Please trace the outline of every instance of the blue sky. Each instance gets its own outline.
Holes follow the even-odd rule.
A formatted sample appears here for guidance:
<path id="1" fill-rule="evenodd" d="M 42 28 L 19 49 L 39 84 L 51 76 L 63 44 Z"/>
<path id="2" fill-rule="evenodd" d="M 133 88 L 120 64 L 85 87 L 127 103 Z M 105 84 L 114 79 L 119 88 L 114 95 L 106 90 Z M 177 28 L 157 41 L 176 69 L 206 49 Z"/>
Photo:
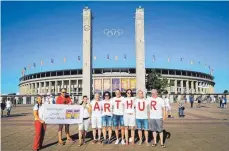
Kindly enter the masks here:
<path id="1" fill-rule="evenodd" d="M 87 4 L 92 10 L 94 18 L 93 23 L 93 53 L 97 58 L 93 63 L 93 67 L 105 68 L 110 67 L 135 67 L 135 39 L 134 34 L 135 30 L 134 23 L 134 15 L 136 7 L 140 5 L 145 8 L 145 41 L 146 67 L 159 68 L 171 68 L 184 69 L 204 72 L 209 74 L 209 68 L 205 68 L 205 64 L 210 65 L 214 69 L 215 83 L 215 92 L 222 92 L 226 89 L 229 89 L 229 20 L 229 2 L 2 2 L 1 16 L 2 30 L 2 63 L 1 89 L 2 93 L 7 93 L 18 92 L 18 86 L 22 68 L 26 67 L 30 64 L 36 63 L 37 68 L 31 68 L 29 72 L 32 73 L 41 71 L 39 66 L 42 59 L 44 62 L 43 71 L 62 69 L 82 68 L 82 63 L 77 61 L 77 56 L 82 56 L 82 9 Z M 118 37 L 107 37 L 104 33 L 104 29 L 123 29 L 123 34 Z M 106 61 L 106 54 L 110 55 L 111 60 Z M 124 52 L 127 56 L 127 60 L 123 60 Z M 152 62 L 154 54 L 156 58 L 156 62 Z M 51 59 L 54 59 L 54 64 L 49 63 Z M 170 56 L 171 62 L 168 64 L 168 56 Z M 65 56 L 67 60 L 64 65 L 63 60 Z M 191 60 L 195 61 L 193 65 L 189 64 Z M 118 61 L 115 61 L 115 56 L 119 56 Z M 183 62 L 179 62 L 181 57 L 184 58 Z M 200 60 L 201 64 L 197 64 Z"/>

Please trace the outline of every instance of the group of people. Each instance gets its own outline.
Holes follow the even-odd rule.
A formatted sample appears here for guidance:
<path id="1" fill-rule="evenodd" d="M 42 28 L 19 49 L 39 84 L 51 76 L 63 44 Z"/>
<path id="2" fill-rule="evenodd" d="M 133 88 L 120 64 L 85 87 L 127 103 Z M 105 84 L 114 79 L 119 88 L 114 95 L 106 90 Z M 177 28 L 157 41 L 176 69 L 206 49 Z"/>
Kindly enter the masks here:
<path id="1" fill-rule="evenodd" d="M 220 108 L 227 108 L 227 100 L 226 96 L 222 96 L 221 98 L 220 96 Z"/>
<path id="2" fill-rule="evenodd" d="M 7 112 L 6 115 L 9 116 L 10 116 L 11 111 L 12 107 L 16 107 L 16 104 L 12 104 L 12 102 L 10 98 L 7 98 L 7 101 L 5 102 L 1 100 L 1 117 L 5 116 L 4 115 L 4 114 L 5 107 Z"/>
<path id="3" fill-rule="evenodd" d="M 89 129 L 90 123 L 92 128 L 93 138 L 92 144 L 111 144 L 112 127 L 114 128 L 116 139 L 115 144 L 121 143 L 122 145 L 135 144 L 135 129 L 138 129 L 139 145 L 143 145 L 143 132 L 144 130 L 145 144 L 150 147 L 148 136 L 149 131 L 152 131 L 153 139 L 152 147 L 157 146 L 157 131 L 160 136 L 160 143 L 161 147 L 165 148 L 163 140 L 163 124 L 167 117 L 167 111 L 171 111 L 171 107 L 169 106 L 168 99 L 163 99 L 158 96 L 157 90 L 153 89 L 150 97 L 146 98 L 143 91 L 139 90 L 137 93 L 137 97 L 133 97 L 132 89 L 128 89 L 126 92 L 126 97 L 122 97 L 119 88 L 115 92 L 115 97 L 111 98 L 110 92 L 104 92 L 102 101 L 100 98 L 100 94 L 96 93 L 93 100 L 89 102 L 87 96 L 83 96 L 82 104 L 83 108 L 83 123 L 78 124 L 79 136 L 79 142 L 78 147 L 86 143 L 85 140 L 86 135 Z M 41 96 L 37 96 L 37 103 L 34 107 L 35 127 L 35 136 L 33 148 L 35 150 L 41 149 L 43 140 L 45 135 L 46 125 L 43 119 L 43 113 L 42 100 Z M 62 140 L 62 132 L 63 126 L 65 126 L 65 130 L 67 139 L 66 143 L 70 143 L 74 142 L 70 136 L 69 129 L 69 124 L 65 124 L 65 125 L 59 125 L 58 132 L 58 145 L 64 145 L 64 142 Z M 61 94 L 56 100 L 56 104 L 72 104 L 70 97 L 65 97 L 66 93 L 66 89 L 62 89 Z M 119 131 L 121 128 L 121 140 L 119 137 Z M 129 136 L 129 130 L 131 130 L 131 136 Z M 103 142 L 101 136 L 103 133 Z"/>

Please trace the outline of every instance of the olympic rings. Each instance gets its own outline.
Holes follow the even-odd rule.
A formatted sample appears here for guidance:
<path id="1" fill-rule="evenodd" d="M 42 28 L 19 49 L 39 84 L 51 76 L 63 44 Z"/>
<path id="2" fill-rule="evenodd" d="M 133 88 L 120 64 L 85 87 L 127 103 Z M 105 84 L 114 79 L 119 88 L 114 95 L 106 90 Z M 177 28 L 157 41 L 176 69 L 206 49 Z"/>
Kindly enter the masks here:
<path id="1" fill-rule="evenodd" d="M 112 36 L 118 37 L 122 35 L 123 34 L 123 30 L 121 29 L 114 29 L 108 30 L 110 29 L 104 29 L 104 34 L 108 37 L 114 37 Z"/>

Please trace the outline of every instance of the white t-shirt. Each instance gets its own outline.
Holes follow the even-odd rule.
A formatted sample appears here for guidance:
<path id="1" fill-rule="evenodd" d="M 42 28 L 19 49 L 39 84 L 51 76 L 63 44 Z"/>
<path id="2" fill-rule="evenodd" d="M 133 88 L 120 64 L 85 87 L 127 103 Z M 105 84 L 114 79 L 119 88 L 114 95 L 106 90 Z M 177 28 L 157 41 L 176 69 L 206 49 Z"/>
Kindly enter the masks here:
<path id="1" fill-rule="evenodd" d="M 92 107 L 92 117 L 91 115 L 92 119 L 94 117 L 101 117 L 102 115 L 102 110 L 101 101 L 97 101 L 93 100 L 90 102 L 90 104 Z"/>
<path id="2" fill-rule="evenodd" d="M 166 107 L 170 107 L 169 99 L 167 98 L 165 98 L 164 101 Z"/>
<path id="3" fill-rule="evenodd" d="M 148 101 L 150 109 L 150 118 L 153 119 L 161 119 L 163 115 L 163 111 L 162 108 L 165 107 L 165 101 L 161 98 L 160 97 L 154 98 L 150 97 L 149 99 L 148 97 Z"/>
<path id="4" fill-rule="evenodd" d="M 11 101 L 7 100 L 6 103 L 6 108 L 10 108 L 12 105 Z"/>
<path id="5" fill-rule="evenodd" d="M 38 108 L 38 104 L 34 104 L 36 105 L 33 107 L 34 112 L 36 110 L 38 110 L 38 115 L 41 120 L 44 120 L 44 107 L 41 105 L 40 104 Z"/>
<path id="6" fill-rule="evenodd" d="M 87 118 L 90 117 L 88 110 L 88 107 L 91 105 L 87 104 L 86 105 L 84 109 L 83 118 Z M 82 105 L 83 107 L 85 106 L 83 105 Z"/>
<path id="7" fill-rule="evenodd" d="M 109 101 L 103 100 L 102 103 L 102 116 L 109 115 L 107 116 L 112 116 L 112 103 L 110 99 Z"/>
<path id="8" fill-rule="evenodd" d="M 144 98 L 142 99 L 136 99 L 135 102 L 136 118 L 137 119 L 148 119 L 148 108 L 149 108 L 147 100 Z"/>
<path id="9" fill-rule="evenodd" d="M 123 97 L 118 98 L 114 97 L 115 98 L 112 98 L 113 114 L 118 115 L 123 115 L 124 114 L 124 110 Z"/>
<path id="10" fill-rule="evenodd" d="M 133 113 L 131 114 L 135 113 L 135 98 L 133 97 L 127 97 L 123 99 L 124 109 L 124 113 Z"/>

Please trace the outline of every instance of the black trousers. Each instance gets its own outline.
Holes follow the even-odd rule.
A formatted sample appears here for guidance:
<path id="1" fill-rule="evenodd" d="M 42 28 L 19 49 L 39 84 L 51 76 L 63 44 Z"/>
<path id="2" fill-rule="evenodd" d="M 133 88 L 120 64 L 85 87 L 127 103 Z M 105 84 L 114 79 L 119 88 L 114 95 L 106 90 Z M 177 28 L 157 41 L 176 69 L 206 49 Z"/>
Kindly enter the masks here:
<path id="1" fill-rule="evenodd" d="M 195 102 L 191 101 L 190 104 L 191 102 L 191 109 L 193 107 L 193 103 Z"/>

